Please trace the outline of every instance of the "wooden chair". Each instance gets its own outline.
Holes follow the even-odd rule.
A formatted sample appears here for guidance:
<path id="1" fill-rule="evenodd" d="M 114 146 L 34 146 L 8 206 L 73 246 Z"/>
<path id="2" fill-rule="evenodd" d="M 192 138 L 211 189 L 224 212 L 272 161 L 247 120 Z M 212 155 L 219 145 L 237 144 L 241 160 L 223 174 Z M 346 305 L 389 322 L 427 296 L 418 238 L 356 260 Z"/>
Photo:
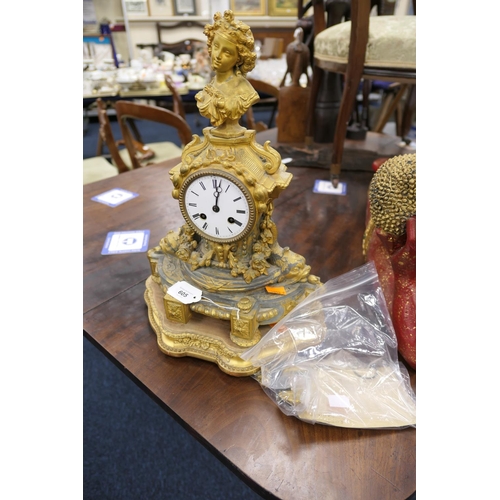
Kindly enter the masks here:
<path id="1" fill-rule="evenodd" d="M 148 48 L 152 50 L 155 56 L 160 56 L 161 52 L 169 52 L 175 55 L 188 54 L 192 57 L 197 49 L 206 47 L 206 39 L 203 33 L 205 24 L 200 22 L 189 20 L 183 20 L 179 22 L 156 22 L 156 26 L 158 41 L 157 43 L 139 43 L 135 45 L 140 49 Z M 164 30 L 167 34 L 170 41 L 165 41 L 162 36 Z"/>
<path id="2" fill-rule="evenodd" d="M 111 163 L 117 168 L 119 173 L 123 173 L 128 171 L 133 168 L 129 153 L 124 138 L 115 139 L 105 104 L 100 98 L 97 99 L 98 115 L 100 127 L 100 134 L 98 146 L 97 156 L 102 155 L 102 144 L 105 143 L 111 157 Z M 145 144 L 142 140 L 141 135 L 135 123 L 131 121 L 130 126 L 132 133 L 131 139 L 133 143 L 137 160 L 144 165 L 161 162 L 167 159 L 180 155 L 181 149 L 171 141 L 165 141 Z M 177 112 L 181 117 L 185 118 L 185 113 L 182 105 L 182 101 L 173 84 L 170 84 L 174 102 L 174 112 Z"/>
<path id="3" fill-rule="evenodd" d="M 186 115 L 183 101 L 178 92 L 175 86 L 173 81 L 169 75 L 165 74 L 164 77 L 165 83 L 168 88 L 172 93 L 173 107 L 173 111 L 180 116 L 185 120 L 186 119 Z"/>
<path id="4" fill-rule="evenodd" d="M 330 174 L 333 185 L 338 185 L 347 128 L 353 109 L 361 79 L 388 81 L 412 85 L 416 84 L 416 16 L 370 16 L 373 0 L 351 0 L 350 21 L 342 22 L 325 29 L 325 13 L 323 0 L 312 0 L 314 21 L 314 59 L 313 76 L 306 143 L 312 145 L 314 133 L 314 114 L 319 88 L 324 72 L 340 73 L 344 75 L 344 84 L 333 142 Z"/>
<path id="5" fill-rule="evenodd" d="M 270 119 L 267 125 L 262 122 L 255 122 L 254 114 L 252 108 L 248 109 L 245 115 L 245 118 L 247 122 L 247 128 L 255 130 L 259 132 L 270 128 L 277 108 L 279 97 L 279 88 L 264 81 L 250 78 L 247 79 L 259 94 L 265 96 L 257 103 L 268 103 L 273 106 Z"/>
<path id="6" fill-rule="evenodd" d="M 158 40 L 158 48 L 162 51 L 167 51 L 176 55 L 183 54 L 189 54 L 193 57 L 196 48 L 206 46 L 206 39 L 203 33 L 205 23 L 189 20 L 184 20 L 176 23 L 166 22 L 157 22 L 156 25 Z M 161 35 L 163 31 L 167 32 L 171 41 L 175 38 L 175 34 L 178 33 L 176 42 L 172 41 L 166 42 Z M 188 38 L 183 33 L 189 33 Z M 178 38 L 182 35 L 182 39 Z"/>
<path id="7" fill-rule="evenodd" d="M 130 170 L 122 158 L 118 149 L 119 141 L 115 141 L 105 104 L 100 97 L 96 101 L 97 106 L 99 125 L 99 135 L 97 153 L 95 157 L 89 158 L 83 160 L 83 185 L 100 180 L 118 175 L 118 174 Z M 102 154 L 103 144 L 106 144 L 111 156 L 111 162 L 106 159 Z"/>
<path id="8" fill-rule="evenodd" d="M 99 97 L 96 102 L 98 111 L 99 131 L 99 135 L 97 151 L 97 157 L 102 156 L 102 147 L 105 143 L 111 157 L 112 164 L 117 168 L 119 174 L 120 173 L 127 172 L 130 168 L 123 157 L 120 151 L 119 146 L 124 144 L 123 140 L 115 140 L 111 125 L 107 111 L 106 104 Z"/>
<path id="9" fill-rule="evenodd" d="M 137 148 L 137 143 L 134 139 L 134 130 L 138 138 L 140 143 L 143 143 L 137 125 L 141 121 L 149 121 L 159 123 L 169 127 L 173 127 L 177 131 L 182 147 L 192 140 L 192 132 L 187 122 L 179 115 L 169 110 L 155 106 L 140 104 L 124 100 L 116 101 L 115 107 L 123 139 L 129 155 L 133 170 L 152 163 L 157 163 L 157 156 L 155 156 L 155 161 L 141 162 L 141 153 Z M 171 142 L 168 151 L 162 151 L 162 160 L 175 157 L 180 155 L 183 150 Z M 156 149 L 160 143 L 154 143 L 150 145 Z"/>

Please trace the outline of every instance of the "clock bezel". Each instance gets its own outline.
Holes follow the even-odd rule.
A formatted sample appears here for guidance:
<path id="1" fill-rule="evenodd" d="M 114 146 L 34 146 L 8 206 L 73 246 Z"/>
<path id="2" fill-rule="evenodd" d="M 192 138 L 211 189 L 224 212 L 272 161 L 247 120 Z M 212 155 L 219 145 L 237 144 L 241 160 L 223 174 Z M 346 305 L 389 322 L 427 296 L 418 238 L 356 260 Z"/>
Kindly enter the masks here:
<path id="1" fill-rule="evenodd" d="M 257 216 L 256 211 L 256 207 L 254 199 L 246 185 L 235 176 L 225 171 L 216 169 L 204 169 L 193 173 L 186 177 L 179 191 L 179 203 L 181 212 L 185 220 L 193 230 L 203 238 L 211 242 L 229 244 L 238 242 L 245 238 L 254 228 Z M 221 177 L 234 184 L 241 190 L 247 201 L 249 209 L 249 214 L 248 221 L 245 227 L 237 236 L 229 238 L 218 238 L 206 233 L 193 222 L 185 206 L 186 201 L 185 198 L 186 191 L 193 182 L 202 177 L 209 177 L 214 175 Z"/>

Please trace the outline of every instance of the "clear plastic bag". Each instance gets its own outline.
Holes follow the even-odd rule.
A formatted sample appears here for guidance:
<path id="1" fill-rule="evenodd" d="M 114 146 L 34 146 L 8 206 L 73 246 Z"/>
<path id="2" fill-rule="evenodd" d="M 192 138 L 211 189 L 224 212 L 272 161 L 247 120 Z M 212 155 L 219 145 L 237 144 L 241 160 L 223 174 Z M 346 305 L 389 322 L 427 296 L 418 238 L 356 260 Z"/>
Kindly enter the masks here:
<path id="1" fill-rule="evenodd" d="M 312 423 L 320 423 L 343 427 L 364 428 L 401 428 L 416 425 L 416 397 L 411 387 L 407 368 L 398 361 L 396 337 L 374 264 L 371 262 L 327 282 L 302 302 L 277 324 L 254 346 L 240 356 L 261 369 L 256 377 L 265 391 L 277 404 L 284 413 Z"/>

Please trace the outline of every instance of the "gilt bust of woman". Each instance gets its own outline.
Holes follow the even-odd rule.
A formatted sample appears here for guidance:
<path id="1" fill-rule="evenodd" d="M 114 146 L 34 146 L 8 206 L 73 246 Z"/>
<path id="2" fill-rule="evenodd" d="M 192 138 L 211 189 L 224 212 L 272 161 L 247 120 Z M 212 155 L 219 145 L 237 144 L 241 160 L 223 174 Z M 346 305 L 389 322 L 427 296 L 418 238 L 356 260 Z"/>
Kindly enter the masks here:
<path id="1" fill-rule="evenodd" d="M 197 105 L 202 116 L 209 118 L 211 123 L 216 129 L 215 133 L 219 135 L 230 136 L 240 135 L 245 129 L 239 125 L 238 120 L 259 98 L 258 94 L 244 76 L 255 67 L 256 55 L 254 51 L 254 38 L 248 25 L 234 19 L 234 13 L 230 10 L 225 10 L 223 17 L 219 11 L 214 16 L 214 24 L 205 26 L 204 33 L 207 37 L 207 46 L 215 76 L 204 89 L 196 94 Z"/>

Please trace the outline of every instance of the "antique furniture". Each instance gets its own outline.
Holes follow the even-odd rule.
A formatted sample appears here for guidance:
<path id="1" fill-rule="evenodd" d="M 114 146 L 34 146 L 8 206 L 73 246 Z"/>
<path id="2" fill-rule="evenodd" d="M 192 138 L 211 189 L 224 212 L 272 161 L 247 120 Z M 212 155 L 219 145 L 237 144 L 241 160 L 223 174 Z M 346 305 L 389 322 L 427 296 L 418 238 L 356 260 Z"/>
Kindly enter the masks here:
<path id="1" fill-rule="evenodd" d="M 152 50 L 154 55 L 158 56 L 163 52 L 169 52 L 175 55 L 186 54 L 193 56 L 196 49 L 205 46 L 202 33 L 204 24 L 193 20 L 184 20 L 177 22 L 155 22 L 157 38 L 157 43 L 137 43 L 136 46 L 140 49 L 148 48 Z M 168 42 L 162 37 L 164 31 L 170 36 Z"/>
<path id="2" fill-rule="evenodd" d="M 336 186 L 339 178 L 348 122 L 351 115 L 361 79 L 391 81 L 407 84 L 416 84 L 416 16 L 370 16 L 372 2 L 368 0 L 352 0 L 351 5 L 351 21 L 343 22 L 325 29 L 324 4 L 323 0 L 313 0 L 314 14 L 314 61 L 307 143 L 312 145 L 315 125 L 314 112 L 319 87 L 324 71 L 344 74 L 344 82 L 341 102 L 333 142 L 330 172 L 332 181 Z"/>
<path id="3" fill-rule="evenodd" d="M 99 126 L 100 124 L 97 151 L 98 156 L 102 154 L 103 144 L 105 144 L 111 156 L 111 160 L 113 164 L 117 169 L 119 173 L 124 173 L 130 169 L 130 161 L 127 157 L 127 151 L 122 147 L 120 150 L 120 146 L 124 146 L 124 142 L 123 139 L 116 140 L 114 136 L 108 114 L 106 105 L 102 99 L 99 97 L 96 101 L 97 107 Z M 136 145 L 138 148 L 143 146 Z"/>
<path id="4" fill-rule="evenodd" d="M 172 79 L 169 75 L 165 73 L 164 78 L 165 84 L 172 94 L 173 107 L 173 111 L 180 116 L 186 121 L 186 114 L 183 101 L 178 92 Z"/>
<path id="5" fill-rule="evenodd" d="M 181 152 L 181 148 L 171 142 L 161 142 L 148 145 L 146 147 L 154 152 L 154 157 L 142 161 L 144 153 L 137 147 L 138 143 L 143 143 L 142 139 L 139 133 L 138 126 L 141 120 L 151 121 L 175 128 L 179 136 L 181 145 L 187 144 L 191 139 L 192 135 L 190 127 L 184 119 L 179 115 L 169 110 L 155 106 L 145 105 L 123 100 L 116 101 L 115 108 L 123 139 L 129 155 L 131 163 L 133 169 L 170 158 L 178 156 Z M 135 135 L 138 140 L 134 140 L 133 133 L 135 129 Z"/>
<path id="6" fill-rule="evenodd" d="M 263 104 L 268 104 L 272 105 L 273 109 L 268 123 L 258 122 L 255 121 L 253 111 L 254 107 L 250 107 L 245 114 L 246 124 L 247 128 L 255 130 L 258 132 L 271 128 L 275 113 L 278 106 L 279 96 L 279 88 L 265 81 L 251 78 L 247 78 L 252 86 L 262 97 L 256 104 L 260 105 Z"/>
<path id="7" fill-rule="evenodd" d="M 156 26 L 158 41 L 157 50 L 170 52 L 176 55 L 183 54 L 189 54 L 193 56 L 196 49 L 200 47 L 205 47 L 206 43 L 204 39 L 203 32 L 204 23 L 191 20 L 184 20 L 179 22 L 173 23 L 156 22 Z M 184 33 L 188 30 L 193 33 L 189 38 L 179 39 L 174 42 L 174 34 L 176 29 L 183 28 Z M 169 35 L 170 41 L 165 41 L 162 35 L 164 31 Z"/>
<path id="8" fill-rule="evenodd" d="M 131 169 L 132 165 L 129 153 L 125 146 L 125 141 L 123 138 L 115 139 L 108 114 L 106 105 L 102 99 L 98 98 L 96 101 L 98 112 L 98 118 L 100 126 L 99 131 L 99 137 L 97 151 L 97 156 L 102 155 L 103 143 L 106 145 L 111 157 L 111 162 L 117 169 L 119 173 L 123 173 Z M 180 153 L 179 148 L 169 141 L 158 142 L 149 144 L 143 144 L 138 128 L 135 123 L 131 122 L 130 125 L 133 136 L 131 139 L 134 146 L 136 157 L 141 165 L 159 162 L 177 155 Z M 172 85 L 172 94 L 174 105 L 174 109 L 178 109 L 182 114 L 183 110 L 177 102 L 180 98 Z"/>
<path id="9" fill-rule="evenodd" d="M 99 97 L 96 102 L 97 106 L 99 125 L 99 136 L 98 140 L 97 153 L 95 157 L 89 158 L 83 160 L 83 184 L 85 184 L 117 175 L 128 170 L 128 168 L 121 156 L 118 148 L 119 142 L 115 141 L 108 115 L 107 116 L 106 105 Z M 106 144 L 111 155 L 111 163 L 102 155 L 103 143 Z"/>

